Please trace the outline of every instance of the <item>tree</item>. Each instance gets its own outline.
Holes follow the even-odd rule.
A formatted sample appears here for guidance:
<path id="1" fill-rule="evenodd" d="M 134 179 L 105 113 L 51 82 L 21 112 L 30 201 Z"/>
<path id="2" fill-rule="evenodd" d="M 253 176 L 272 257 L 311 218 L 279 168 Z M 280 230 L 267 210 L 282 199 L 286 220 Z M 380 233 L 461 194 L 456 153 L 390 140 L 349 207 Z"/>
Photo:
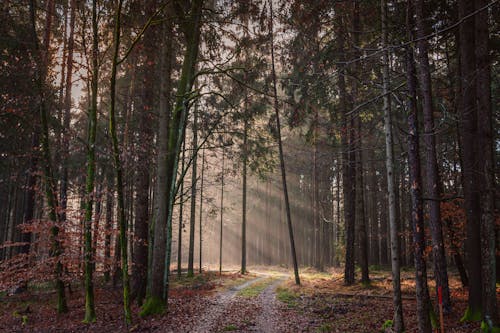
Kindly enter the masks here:
<path id="1" fill-rule="evenodd" d="M 274 103 L 274 107 L 276 122 L 276 135 L 278 143 L 281 173 L 286 212 L 292 260 L 293 261 L 295 282 L 298 285 L 300 285 L 300 280 L 297 261 L 291 217 L 290 206 L 287 187 L 286 177 L 286 173 L 281 135 L 281 129 L 279 113 L 279 105 L 277 93 L 276 73 L 275 69 L 274 50 L 273 11 L 272 1 L 269 2 L 270 14 L 270 25 L 271 47 L 271 65 L 273 85 Z"/>
<path id="2" fill-rule="evenodd" d="M 459 18 L 464 21 L 459 27 L 459 34 L 461 77 L 460 111 L 461 117 L 460 121 L 461 129 L 461 149 L 463 176 L 463 186 L 467 224 L 466 251 L 470 284 L 469 287 L 468 308 L 462 320 L 480 320 L 482 315 L 482 296 L 480 223 L 481 218 L 480 201 L 481 184 L 476 182 L 477 166 L 476 151 L 480 148 L 476 139 L 478 137 L 476 100 L 476 74 L 475 69 L 476 59 L 475 54 L 474 17 L 469 16 L 474 10 L 474 1 L 459 0 Z"/>
<path id="3" fill-rule="evenodd" d="M 123 186 L 123 175 L 122 164 L 120 158 L 120 150 L 117 136 L 115 114 L 116 92 L 116 83 L 117 71 L 119 63 L 119 56 L 121 29 L 121 12 L 123 4 L 123 0 L 118 0 L 115 13 L 114 41 L 114 45 L 111 72 L 110 85 L 109 125 L 109 131 L 111 135 L 113 154 L 113 158 L 116 180 L 118 208 L 119 239 L 121 258 L 123 293 L 125 324 L 131 324 L 130 297 L 130 290 L 128 270 L 127 231 L 127 223 L 125 213 Z"/>
<path id="4" fill-rule="evenodd" d="M 426 162 L 425 167 L 426 173 L 425 192 L 428 197 L 429 223 L 431 231 L 434 271 L 436 279 L 436 286 L 442 288 L 443 308 L 445 312 L 449 312 L 451 307 L 447 268 L 444 246 L 440 208 L 440 191 L 441 187 L 436 154 L 435 130 L 433 111 L 434 113 L 432 94 L 431 79 L 428 56 L 427 43 L 424 21 L 423 0 L 414 1 L 416 18 L 416 32 L 418 52 L 417 53 L 417 71 L 419 75 L 419 84 L 423 101 L 422 106 L 424 125 L 424 141 L 426 156 Z M 436 287 L 436 299 L 438 297 Z"/>
<path id="5" fill-rule="evenodd" d="M 430 309 L 430 304 L 427 280 L 427 273 L 424 253 L 426 245 L 422 195 L 422 184 L 420 166 L 419 129 L 418 123 L 417 88 L 413 51 L 411 47 L 407 47 L 406 54 L 406 71 L 408 96 L 407 100 L 408 124 L 408 158 L 411 205 L 411 221 L 413 237 L 414 259 L 417 302 L 417 310 L 418 328 L 420 333 L 431 332 Z M 414 37 L 412 33 L 413 25 L 413 14 L 411 1 L 407 1 L 407 20 L 406 24 L 407 28 L 407 36 L 410 41 Z"/>
<path id="6" fill-rule="evenodd" d="M 95 170 L 96 168 L 95 154 L 97 123 L 97 109 L 99 70 L 98 58 L 99 56 L 99 49 L 97 1 L 92 1 L 92 30 L 93 34 L 92 43 L 92 67 L 91 96 L 91 103 L 89 111 L 89 124 L 87 160 L 87 170 L 85 191 L 86 197 L 84 227 L 84 250 L 85 290 L 85 311 L 84 322 L 91 323 L 96 320 L 94 301 L 93 272 L 94 272 L 92 241 L 92 217 L 94 198 Z"/>
<path id="7" fill-rule="evenodd" d="M 46 79 L 50 55 L 49 47 L 51 39 L 52 19 L 54 8 L 54 3 L 52 0 L 47 2 L 47 12 L 43 42 L 43 46 L 46 50 L 42 50 L 39 44 L 36 28 L 36 5 L 34 0 L 29 2 L 30 12 L 32 41 L 36 66 L 35 82 L 38 96 L 37 105 L 40 117 L 41 131 L 41 136 L 40 140 L 43 159 L 43 178 L 45 185 L 45 193 L 49 211 L 48 215 L 49 219 L 53 224 L 51 228 L 51 244 L 50 255 L 56 257 L 55 269 L 57 296 L 58 294 L 57 309 L 58 313 L 62 313 L 67 312 L 67 307 L 63 282 L 61 278 L 63 267 L 60 258 L 62 251 L 60 242 L 58 238 L 59 234 L 59 229 L 57 209 L 58 205 L 56 186 L 54 182 L 49 136 L 47 99 L 46 92 Z"/>
<path id="8" fill-rule="evenodd" d="M 403 332 L 404 328 L 402 302 L 400 280 L 400 262 L 399 231 L 398 225 L 399 221 L 396 220 L 396 210 L 398 209 L 396 205 L 395 194 L 397 190 L 395 186 L 394 173 L 394 148 L 393 135 L 389 89 L 389 58 L 388 51 L 384 50 L 382 54 L 383 62 L 383 66 L 382 70 L 383 76 L 383 94 L 384 124 L 386 152 L 387 188 L 389 200 L 389 219 L 391 247 L 391 257 L 394 309 L 395 313 L 394 318 L 394 330 L 397 332 Z M 386 0 L 381 0 L 381 7 L 382 37 L 382 48 L 388 45 L 387 5 Z"/>
<path id="9" fill-rule="evenodd" d="M 183 20 L 181 25 L 186 41 L 186 48 L 175 101 L 175 105 L 169 118 L 167 132 L 160 127 L 160 135 L 158 141 L 159 147 L 158 176 L 159 182 L 158 205 L 154 225 L 154 245 L 152 249 L 152 269 L 149 283 L 150 287 L 150 293 L 143 307 L 141 315 L 145 315 L 162 312 L 166 305 L 168 286 L 168 273 L 170 262 L 172 228 L 171 226 L 176 185 L 176 180 L 179 154 L 182 141 L 189 103 L 192 96 L 191 91 L 195 76 L 195 67 L 198 54 L 201 19 L 203 0 L 194 0 L 188 12 L 184 12 L 180 3 L 175 2 L 174 6 L 178 14 Z M 160 120 L 160 126 L 168 124 Z M 167 239 L 163 238 L 166 233 Z"/>
<path id="10" fill-rule="evenodd" d="M 191 147 L 192 147 L 192 155 L 191 200 L 190 222 L 189 243 L 188 271 L 188 276 L 194 276 L 194 248 L 195 234 L 196 212 L 196 196 L 197 171 L 198 139 L 198 111 L 196 103 L 193 112 L 193 116 L 192 133 L 193 135 Z M 200 265 L 200 271 L 201 269 L 201 263 Z"/>

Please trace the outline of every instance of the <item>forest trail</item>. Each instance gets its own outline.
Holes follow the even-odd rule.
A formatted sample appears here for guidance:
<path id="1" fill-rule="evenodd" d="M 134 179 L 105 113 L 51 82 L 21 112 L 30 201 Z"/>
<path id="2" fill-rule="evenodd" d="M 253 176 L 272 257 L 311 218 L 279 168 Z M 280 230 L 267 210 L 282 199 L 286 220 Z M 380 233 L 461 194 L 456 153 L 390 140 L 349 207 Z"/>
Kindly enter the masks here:
<path id="1" fill-rule="evenodd" d="M 216 294 L 210 304 L 195 322 L 190 331 L 193 332 L 218 332 L 230 330 L 241 332 L 276 332 L 277 304 L 275 291 L 278 286 L 286 280 L 287 276 L 283 275 L 272 277 L 266 274 L 262 274 L 255 278 Z M 252 304 L 247 304 L 249 299 L 241 294 L 247 292 L 256 293 L 253 298 Z M 233 324 L 226 325 L 229 319 L 232 322 L 243 322 L 247 325 L 238 328 Z M 240 311 L 242 301 L 246 304 L 242 307 L 253 312 L 249 317 L 248 313 Z M 254 320 L 248 320 L 251 316 Z"/>

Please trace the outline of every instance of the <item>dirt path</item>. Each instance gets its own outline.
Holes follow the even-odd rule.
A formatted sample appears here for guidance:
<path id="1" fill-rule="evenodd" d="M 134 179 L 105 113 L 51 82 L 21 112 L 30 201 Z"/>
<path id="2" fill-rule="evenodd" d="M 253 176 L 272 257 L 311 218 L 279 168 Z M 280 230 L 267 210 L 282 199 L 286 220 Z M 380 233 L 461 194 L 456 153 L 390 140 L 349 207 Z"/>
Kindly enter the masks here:
<path id="1" fill-rule="evenodd" d="M 258 301 L 261 306 L 260 314 L 258 315 L 256 319 L 254 328 L 256 332 L 268 333 L 272 333 L 280 331 L 278 324 L 278 321 L 280 317 L 280 313 L 278 309 L 276 295 L 275 291 L 278 286 L 286 279 L 280 278 L 266 288 L 258 297 Z"/>
<path id="2" fill-rule="evenodd" d="M 216 295 L 207 308 L 199 317 L 195 322 L 190 332 L 216 332 L 220 330 L 218 323 L 226 310 L 230 305 L 238 292 L 265 278 L 263 275 L 254 279 L 248 281 L 240 285 L 231 288 Z"/>

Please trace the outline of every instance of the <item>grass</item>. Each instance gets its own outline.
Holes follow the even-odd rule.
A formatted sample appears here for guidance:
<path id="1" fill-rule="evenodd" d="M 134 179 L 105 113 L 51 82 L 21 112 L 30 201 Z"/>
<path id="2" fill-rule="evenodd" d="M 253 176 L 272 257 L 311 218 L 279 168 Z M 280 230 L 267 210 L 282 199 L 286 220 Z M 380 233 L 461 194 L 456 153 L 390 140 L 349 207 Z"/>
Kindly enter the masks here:
<path id="1" fill-rule="evenodd" d="M 273 278 L 266 278 L 266 279 L 256 282 L 245 288 L 239 291 L 238 294 L 240 296 L 249 298 L 258 296 L 261 292 L 265 290 L 274 280 Z"/>
<path id="2" fill-rule="evenodd" d="M 332 332 L 333 330 L 333 326 L 331 324 L 327 323 L 323 323 L 322 325 L 317 328 L 316 327 L 316 332 Z"/>
<path id="3" fill-rule="evenodd" d="M 223 331 L 234 331 L 238 329 L 238 327 L 237 326 L 233 324 L 228 324 L 230 325 L 226 325 L 223 329 Z"/>
<path id="4" fill-rule="evenodd" d="M 277 299 L 282 302 L 286 304 L 290 308 L 296 307 L 298 303 L 297 300 L 299 296 L 298 294 L 285 287 L 278 287 L 276 290 Z"/>

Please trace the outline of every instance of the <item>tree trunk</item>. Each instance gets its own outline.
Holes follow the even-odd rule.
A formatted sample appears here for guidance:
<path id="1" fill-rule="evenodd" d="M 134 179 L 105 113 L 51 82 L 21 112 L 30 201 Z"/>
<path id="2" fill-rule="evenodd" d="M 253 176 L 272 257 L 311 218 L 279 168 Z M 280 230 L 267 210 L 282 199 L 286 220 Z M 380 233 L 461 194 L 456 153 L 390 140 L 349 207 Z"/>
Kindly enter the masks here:
<path id="1" fill-rule="evenodd" d="M 191 193 L 190 222 L 189 245 L 188 268 L 188 276 L 190 277 L 194 275 L 194 256 L 195 234 L 196 212 L 196 201 L 197 169 L 198 141 L 198 111 L 197 104 L 195 104 L 193 112 L 193 120 L 192 131 L 193 135 L 192 142 L 192 156 Z"/>
<path id="2" fill-rule="evenodd" d="M 46 98 L 45 86 L 50 55 L 50 47 L 52 23 L 52 19 L 55 4 L 53 0 L 47 1 L 47 12 L 45 25 L 44 42 L 43 46 L 46 50 L 41 50 L 38 39 L 36 29 L 36 8 L 35 1 L 31 0 L 29 5 L 30 11 L 32 41 L 35 52 L 36 69 L 35 80 L 38 98 L 38 107 L 40 115 L 41 133 L 41 148 L 44 164 L 44 169 L 43 176 L 45 184 L 45 193 L 49 210 L 49 220 L 55 225 L 51 227 L 51 247 L 50 252 L 51 256 L 56 257 L 55 271 L 56 277 L 56 286 L 58 298 L 57 311 L 60 313 L 67 312 L 67 308 L 63 282 L 61 278 L 63 266 L 59 258 L 62 252 L 62 248 L 58 238 L 59 232 L 59 224 L 58 215 L 56 211 L 58 206 L 56 186 L 54 182 L 53 171 L 51 159 L 49 130 L 48 126 L 49 120 L 48 109 Z"/>
<path id="3" fill-rule="evenodd" d="M 478 132 L 479 137 L 477 141 L 479 145 L 477 150 L 478 170 L 482 179 L 481 194 L 481 218 L 480 222 L 481 256 L 482 300 L 483 320 L 489 328 L 500 327 L 497 304 L 496 279 L 496 265 L 500 264 L 496 261 L 495 250 L 495 194 L 496 186 L 495 177 L 494 148 L 495 142 L 493 128 L 491 101 L 491 83 L 489 47 L 488 14 L 488 10 L 483 10 L 475 15 L 475 37 L 476 81 Z M 481 0 L 475 0 L 475 9 L 479 10 L 487 5 L 489 1 Z"/>
<path id="4" fill-rule="evenodd" d="M 408 108 L 408 158 L 411 206 L 411 223 L 412 227 L 415 271 L 418 328 L 420 333 L 426 333 L 432 330 L 430 318 L 430 302 L 427 281 L 426 263 L 424 254 L 426 245 L 422 195 L 422 185 L 420 165 L 419 133 L 418 128 L 418 114 L 416 96 L 417 93 L 415 67 L 413 56 L 413 50 L 408 46 L 406 57 L 406 67 L 408 98 L 407 102 Z M 412 21 L 413 15 L 411 8 L 411 0 L 407 1 L 407 9 L 406 26 L 408 40 L 414 37 L 412 33 L 413 25 Z"/>
<path id="5" fill-rule="evenodd" d="M 179 210 L 179 218 L 178 231 L 177 254 L 177 275 L 181 277 L 182 265 L 182 235 L 184 227 L 183 218 L 184 196 L 184 180 L 183 177 L 180 181 L 180 187 Z M 182 146 L 181 167 L 181 173 L 185 172 L 184 171 L 185 165 L 185 135 Z"/>
<path id="6" fill-rule="evenodd" d="M 149 207 L 150 203 L 149 192 L 151 186 L 150 181 L 151 148 L 150 144 L 153 140 L 154 135 L 151 123 L 153 116 L 152 112 L 155 106 L 155 82 L 157 56 L 155 55 L 157 34 L 155 28 L 149 27 L 143 37 L 143 47 L 138 51 L 142 53 L 144 62 L 142 73 L 142 111 L 139 115 L 139 125 L 136 168 L 136 175 L 135 210 L 134 235 L 132 259 L 132 297 L 141 306 L 146 295 L 147 277 L 148 249 L 148 233 L 150 221 L 149 214 Z M 154 14 L 155 0 L 150 0 L 146 2 L 146 18 L 151 18 Z"/>
<path id="7" fill-rule="evenodd" d="M 399 208 L 396 206 L 395 193 L 396 192 L 394 175 L 393 136 L 390 101 L 389 90 L 390 81 L 389 72 L 389 58 L 388 51 L 384 51 L 382 55 L 383 59 L 383 95 L 384 123 L 386 151 L 386 161 L 389 205 L 389 219 L 391 247 L 391 257 L 393 292 L 393 299 L 395 315 L 394 316 L 394 330 L 399 333 L 404 331 L 404 327 L 402 303 L 400 280 L 400 271 L 399 234 L 396 210 Z M 387 7 L 386 0 L 381 0 L 381 7 L 382 37 L 382 47 L 386 47 L 388 43 Z"/>
<path id="8" fill-rule="evenodd" d="M 27 175 L 26 186 L 24 196 L 24 200 L 23 223 L 27 224 L 31 224 L 34 216 L 34 212 L 36 189 L 37 178 L 36 172 L 38 168 L 38 153 L 37 151 L 40 144 L 39 135 L 39 127 L 35 124 L 32 138 L 30 162 L 29 163 L 29 168 L 27 171 Z M 23 232 L 20 240 L 24 243 L 20 251 L 21 253 L 28 254 L 31 246 L 32 236 L 31 232 Z"/>
<path id="9" fill-rule="evenodd" d="M 128 270 L 127 231 L 127 223 L 125 213 L 124 199 L 123 172 L 120 156 L 120 151 L 117 134 L 115 117 L 116 89 L 116 81 L 120 43 L 121 13 L 123 0 L 119 0 L 115 14 L 114 41 L 114 47 L 110 83 L 109 130 L 111 135 L 113 150 L 113 159 L 116 177 L 116 183 L 118 206 L 119 239 L 121 255 L 121 264 L 123 291 L 124 312 L 125 322 L 128 326 L 131 322 L 130 299 L 129 298 L 130 291 Z"/>
<path id="10" fill-rule="evenodd" d="M 150 295 L 143 308 L 141 315 L 146 315 L 163 311 L 166 305 L 168 286 L 168 273 L 170 264 L 173 203 L 175 195 L 179 153 L 181 149 L 185 121 L 188 113 L 189 98 L 191 97 L 191 90 L 195 76 L 195 66 L 198 55 L 201 15 L 203 0 L 194 0 L 191 5 L 190 12 L 186 14 L 186 22 L 182 25 L 186 39 L 186 47 L 182 69 L 178 85 L 176 103 L 170 118 L 160 119 L 159 147 L 158 177 L 158 205 L 154 229 L 154 245 L 152 251 L 152 269 L 150 283 Z M 168 122 L 168 129 L 161 126 L 167 126 Z"/>
<path id="11" fill-rule="evenodd" d="M 300 280 L 296 253 L 295 248 L 295 244 L 292 224 L 291 213 L 286 178 L 286 173 L 283 150 L 279 113 L 279 108 L 277 92 L 277 87 L 274 54 L 274 33 L 273 28 L 274 22 L 272 2 L 269 2 L 270 10 L 270 24 L 271 46 L 271 58 L 274 101 L 274 109 L 276 117 L 276 133 L 277 137 L 280 161 L 280 166 L 282 179 L 283 191 L 285 202 L 285 206 L 287 217 L 289 236 L 292 257 L 294 268 L 295 283 L 300 286 Z"/>
<path id="12" fill-rule="evenodd" d="M 200 192 L 200 197 L 199 218 L 199 272 L 201 275 L 202 271 L 202 245 L 203 241 L 202 234 L 202 226 L 203 204 L 203 197 L 204 181 L 205 159 L 205 150 L 203 150 L 202 157 L 201 177 Z"/>
<path id="13" fill-rule="evenodd" d="M 476 101 L 476 73 L 474 17 L 463 20 L 459 27 L 459 34 L 461 74 L 461 98 L 460 107 L 461 119 L 463 175 L 463 186 L 467 224 L 466 251 L 470 283 L 469 290 L 468 307 L 462 320 L 480 320 L 482 315 L 482 303 L 481 248 L 480 231 L 481 211 L 480 207 L 481 185 L 477 178 L 478 173 L 477 164 L 476 150 L 482 148 L 477 141 L 478 135 Z M 459 0 L 459 19 L 463 18 L 474 11 L 474 1 Z"/>
<path id="14" fill-rule="evenodd" d="M 222 159 L 221 180 L 221 189 L 220 210 L 220 223 L 219 244 L 219 275 L 223 274 L 222 273 L 222 260 L 223 238 L 223 217 L 224 205 L 223 207 L 224 201 L 224 170 L 225 156 L 224 141 L 222 141 L 223 148 L 222 149 Z"/>
<path id="15" fill-rule="evenodd" d="M 428 48 L 424 23 L 424 17 L 423 0 L 419 0 L 414 3 L 415 7 L 416 21 L 416 32 L 418 52 L 417 59 L 420 88 L 423 99 L 424 136 L 424 140 L 426 156 L 426 175 L 425 190 L 426 194 L 430 199 L 428 202 L 429 218 L 432 240 L 432 248 L 434 268 L 434 273 L 436 280 L 436 300 L 438 296 L 437 291 L 438 287 L 442 288 L 443 309 L 446 314 L 451 310 L 451 305 L 448 281 L 447 269 L 442 230 L 440 207 L 440 190 L 441 186 L 436 154 L 435 129 L 434 125 L 431 80 L 428 56 Z"/>
<path id="16" fill-rule="evenodd" d="M 71 118 L 72 83 L 73 66 L 74 36 L 76 12 L 76 0 L 71 0 L 70 21 L 70 31 L 67 49 L 66 78 L 64 98 L 64 108 L 62 118 L 62 145 L 61 149 L 62 165 L 60 186 L 61 210 L 61 222 L 65 222 L 66 220 L 68 181 L 69 137 L 68 129 L 70 128 Z"/>
<path id="17" fill-rule="evenodd" d="M 248 96 L 245 90 L 244 112 L 243 147 L 242 156 L 243 154 L 242 187 L 242 214 L 241 249 L 241 274 L 247 274 L 247 258 L 246 251 L 247 247 L 246 240 L 247 201 L 247 174 L 248 152 L 248 129 L 249 125 L 248 116 Z"/>
<path id="18" fill-rule="evenodd" d="M 110 264 L 111 260 L 111 240 L 112 230 L 113 210 L 114 206 L 113 201 L 114 201 L 113 180 L 112 176 L 107 175 L 106 196 L 106 208 L 105 229 L 105 233 L 104 264 L 104 281 L 109 282 L 110 278 L 110 274 L 111 268 Z"/>

